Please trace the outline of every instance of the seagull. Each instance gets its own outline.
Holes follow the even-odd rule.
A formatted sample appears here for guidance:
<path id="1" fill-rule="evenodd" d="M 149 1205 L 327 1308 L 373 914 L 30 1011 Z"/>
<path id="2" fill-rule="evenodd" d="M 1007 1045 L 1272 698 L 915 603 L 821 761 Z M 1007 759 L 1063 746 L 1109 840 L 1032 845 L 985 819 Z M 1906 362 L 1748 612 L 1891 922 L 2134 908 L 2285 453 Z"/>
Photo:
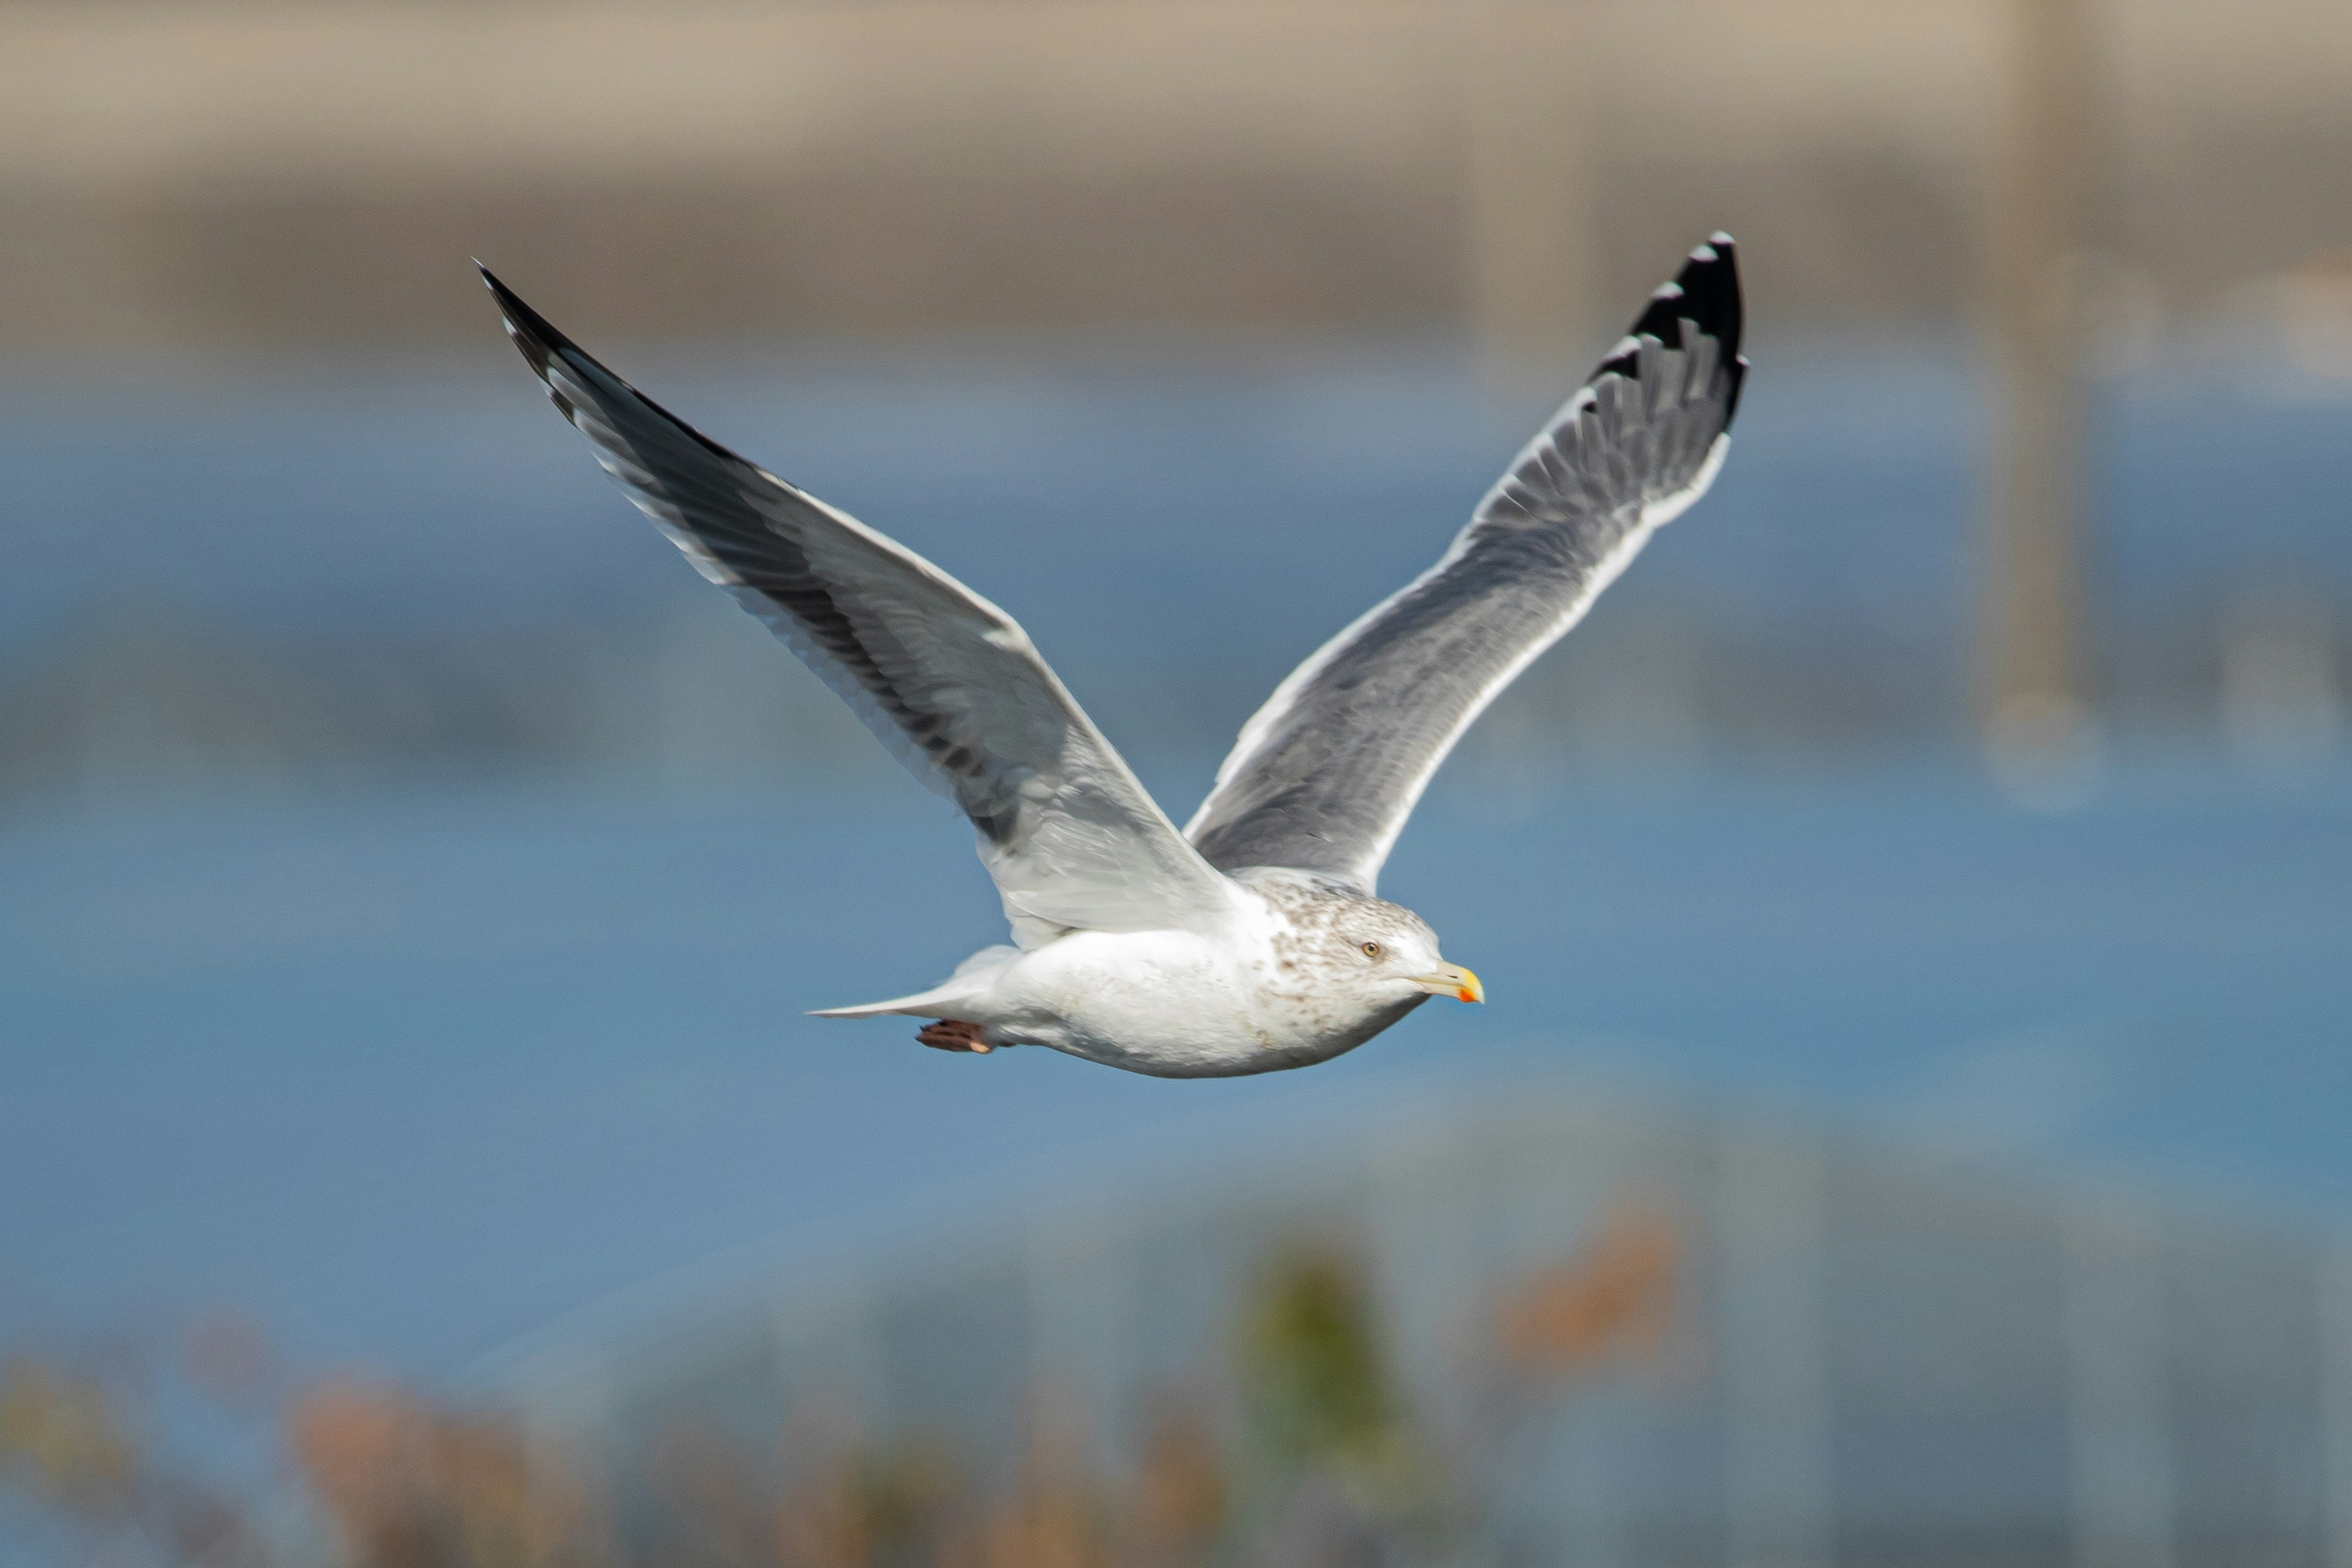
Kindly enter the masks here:
<path id="1" fill-rule="evenodd" d="M 1575 625 L 1655 531 L 1701 497 L 1721 468 L 1746 370 L 1734 242 L 1717 232 L 1651 296 L 1631 330 L 1510 466 L 1437 563 L 1343 629 L 1287 677 L 1244 728 L 1205 801 L 1181 834 L 1010 616 L 908 548 L 701 435 L 591 357 L 482 268 L 514 344 L 607 472 L 706 578 L 727 591 L 807 663 L 917 774 L 970 816 L 1014 941 L 980 950 L 929 991 L 814 1016 L 922 1017 L 921 1044 L 974 1055 L 1024 1044 L 1151 1076 L 1233 1077 L 1317 1064 L 1362 1045 L 1435 994 L 1483 1002 L 1478 976 L 1443 959 L 1436 935 L 1416 913 L 1375 896 L 1379 871 L 1431 777 L 1469 724 L 1529 663 Z"/>

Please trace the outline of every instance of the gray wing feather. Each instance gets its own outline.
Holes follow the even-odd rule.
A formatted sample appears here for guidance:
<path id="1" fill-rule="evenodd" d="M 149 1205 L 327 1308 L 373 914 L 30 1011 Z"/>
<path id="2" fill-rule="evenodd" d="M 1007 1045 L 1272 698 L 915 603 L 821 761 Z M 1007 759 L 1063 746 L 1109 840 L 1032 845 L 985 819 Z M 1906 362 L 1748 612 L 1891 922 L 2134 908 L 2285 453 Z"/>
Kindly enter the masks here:
<path id="1" fill-rule="evenodd" d="M 1212 864 L 1230 871 L 1265 865 L 1308 870 L 1371 892 L 1381 867 L 1431 777 L 1465 728 L 1524 668 L 1574 625 L 1652 534 L 1703 494 L 1721 464 L 1747 365 L 1738 353 L 1742 310 L 1733 244 L 1720 234 L 1695 251 L 1675 279 L 1658 289 L 1630 333 L 1510 468 L 1437 565 L 1352 624 L 1293 672 L 1245 727 L 1186 834 Z"/>
<path id="2" fill-rule="evenodd" d="M 761 619 L 855 709 L 869 729 L 924 782 L 957 802 L 978 828 L 981 854 L 1002 892 L 1008 918 L 1024 947 L 1072 930 L 1207 929 L 1229 909 L 1229 885 L 1180 835 L 1008 615 L 909 550 L 699 435 L 571 342 L 484 269 L 513 339 L 561 411 L 592 443 L 599 461 L 700 573 Z"/>

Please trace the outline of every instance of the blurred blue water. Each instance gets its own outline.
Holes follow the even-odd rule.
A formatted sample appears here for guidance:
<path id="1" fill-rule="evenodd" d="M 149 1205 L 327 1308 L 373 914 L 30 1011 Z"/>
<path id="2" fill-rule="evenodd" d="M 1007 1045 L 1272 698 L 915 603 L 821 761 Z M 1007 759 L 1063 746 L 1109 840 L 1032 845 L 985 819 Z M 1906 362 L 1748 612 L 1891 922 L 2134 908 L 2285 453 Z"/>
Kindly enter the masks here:
<path id="1" fill-rule="evenodd" d="M 235 1302 L 257 1310 L 299 1353 L 436 1373 L 599 1293 L 762 1235 L 999 1179 L 1024 1161 L 1517 1040 L 1538 1055 L 1715 1093 L 1763 1094 L 1995 1157 L 2078 1158 L 2334 1217 L 2352 1198 L 2344 1008 L 2352 961 L 2352 783 L 2339 766 L 2282 783 L 2160 758 L 2120 767 L 2091 806 L 2063 817 L 2019 815 L 1964 770 L 1925 761 L 1770 778 L 1749 772 L 1619 782 L 1496 774 L 1465 759 L 1406 835 L 1382 890 L 1421 909 L 1492 987 L 1488 1008 L 1430 1007 L 1350 1059 L 1265 1081 L 1165 1085 L 1028 1051 L 972 1061 L 919 1049 L 905 1025 L 812 1022 L 801 1011 L 910 990 L 1000 931 L 966 829 L 911 783 L 878 765 L 857 792 L 629 796 L 544 781 L 273 806 L 219 801 L 16 822 L 0 839 L 0 1328 Z M 922 549 L 1009 607 L 1066 667 L 1146 673 L 1098 710 L 1115 739 L 1150 738 L 1155 700 L 1211 648 L 1272 684 L 1294 659 L 1432 558 L 1535 416 L 1442 355 L 1364 356 L 1253 372 L 746 366 L 622 359 L 676 407 Z M 93 601 L 182 605 L 268 636 L 406 636 L 629 616 L 654 603 L 731 616 L 611 489 L 512 367 L 492 363 L 366 384 L 338 368 L 0 392 L 0 648 L 29 648 Z M 1790 353 L 1760 369 L 1718 492 L 1662 539 L 1598 614 L 1632 621 L 1666 602 L 1801 627 L 1868 626 L 1958 674 L 1969 597 L 1975 425 L 1960 362 L 1938 352 Z M 2143 376 L 2107 398 L 2100 448 L 2103 608 L 2123 618 L 2271 573 L 2348 597 L 2352 405 L 2340 387 L 2193 365 Z M 1181 818 L 1215 757 L 1152 756 L 1151 779 Z"/>
<path id="2" fill-rule="evenodd" d="M 1181 669 L 1214 654 L 1260 668 L 1269 684 L 1323 637 L 1430 561 L 1549 405 L 1545 394 L 1499 395 L 1458 354 L 1368 351 L 1251 366 L 1054 360 L 1038 365 L 707 355 L 624 347 L 615 361 L 703 427 L 928 552 L 1017 614 L 1057 662 L 1087 669 Z M 572 624 L 695 601 L 701 585 L 623 504 L 516 365 L 491 358 L 356 376 L 343 361 L 0 388 L 0 649 L 25 647 L 95 605 L 179 605 L 261 636 L 421 637 L 542 621 Z M 1595 615 L 1629 620 L 1657 605 L 1797 628 L 1857 626 L 1945 664 L 1957 691 L 1973 592 L 1979 426 L 1968 360 L 1948 342 L 1759 347 L 1731 463 L 1692 525 L 1667 530 Z M 2352 536 L 2341 500 L 2352 478 L 2352 385 L 2262 363 L 2180 361 L 2104 386 L 2093 444 L 2092 562 L 2100 630 L 2280 579 L 2339 605 L 2352 605 Z"/>
<path id="3" fill-rule="evenodd" d="M 1049 1151 L 1075 1149 L 1512 1040 L 1550 1063 L 1601 1067 L 1707 1093 L 1759 1094 L 1985 1153 L 2111 1161 L 2157 1178 L 2332 1216 L 2352 1203 L 2344 978 L 2352 969 L 2352 807 L 2340 772 L 2292 789 L 2260 789 L 2194 768 L 2147 767 L 2071 816 L 2021 816 L 1971 781 L 1932 772 L 1547 792 L 1530 803 L 1441 788 L 1404 840 L 1383 890 L 1421 909 L 1492 987 L 1486 1008 L 1430 1007 L 1351 1058 L 1310 1072 L 1233 1083 L 1158 1083 L 1034 1051 L 960 1059 L 917 1047 L 905 1024 L 811 1021 L 800 1011 L 908 989 L 997 932 L 992 897 L 961 825 L 910 784 L 863 797 L 637 800 L 483 792 L 278 811 L 217 809 L 25 830 L 1 841 L 0 1301 L 16 1321 L 238 1301 L 278 1325 L 299 1352 L 436 1373 L 593 1295 L 768 1233 L 882 1209 L 934 1184 L 983 1184 Z"/>

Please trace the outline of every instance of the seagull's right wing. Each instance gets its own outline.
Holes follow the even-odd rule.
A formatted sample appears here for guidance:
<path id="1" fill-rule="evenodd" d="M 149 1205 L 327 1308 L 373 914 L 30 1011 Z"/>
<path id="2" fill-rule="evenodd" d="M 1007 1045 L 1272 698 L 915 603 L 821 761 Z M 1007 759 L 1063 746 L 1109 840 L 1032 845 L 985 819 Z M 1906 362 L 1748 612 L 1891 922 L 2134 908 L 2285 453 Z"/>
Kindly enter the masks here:
<path id="1" fill-rule="evenodd" d="M 1347 627 L 1292 673 L 1245 726 L 1187 833 L 1212 864 L 1231 870 L 1266 865 L 1310 870 L 1371 892 L 1382 862 L 1431 777 L 1465 729 L 1526 666 L 1573 626 L 1654 531 L 1704 493 L 1722 462 L 1747 364 L 1739 356 L 1742 309 L 1733 244 L 1718 233 L 1654 294 L 1629 334 L 1491 490 L 1444 557 L 1414 582 Z"/>
<path id="2" fill-rule="evenodd" d="M 812 667 L 920 779 L 957 801 L 979 829 L 980 848 L 1021 944 L 1030 947 L 1069 930 L 1213 929 L 1228 910 L 1231 885 L 1183 839 L 1010 616 L 911 551 L 710 441 L 645 397 L 568 340 L 484 269 L 511 337 L 567 419 L 592 441 L 598 460 L 706 578 L 724 587 Z"/>

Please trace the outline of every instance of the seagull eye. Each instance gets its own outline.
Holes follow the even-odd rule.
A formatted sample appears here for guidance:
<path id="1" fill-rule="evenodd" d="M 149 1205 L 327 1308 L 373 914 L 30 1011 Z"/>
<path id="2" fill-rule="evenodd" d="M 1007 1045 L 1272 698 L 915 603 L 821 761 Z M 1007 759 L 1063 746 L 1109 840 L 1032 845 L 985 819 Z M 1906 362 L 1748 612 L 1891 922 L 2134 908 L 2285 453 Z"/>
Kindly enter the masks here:
<path id="1" fill-rule="evenodd" d="M 1368 941 L 1360 943 L 1360 950 L 1368 958 L 1376 959 L 1381 956 L 1383 949 L 1378 942 Z"/>

